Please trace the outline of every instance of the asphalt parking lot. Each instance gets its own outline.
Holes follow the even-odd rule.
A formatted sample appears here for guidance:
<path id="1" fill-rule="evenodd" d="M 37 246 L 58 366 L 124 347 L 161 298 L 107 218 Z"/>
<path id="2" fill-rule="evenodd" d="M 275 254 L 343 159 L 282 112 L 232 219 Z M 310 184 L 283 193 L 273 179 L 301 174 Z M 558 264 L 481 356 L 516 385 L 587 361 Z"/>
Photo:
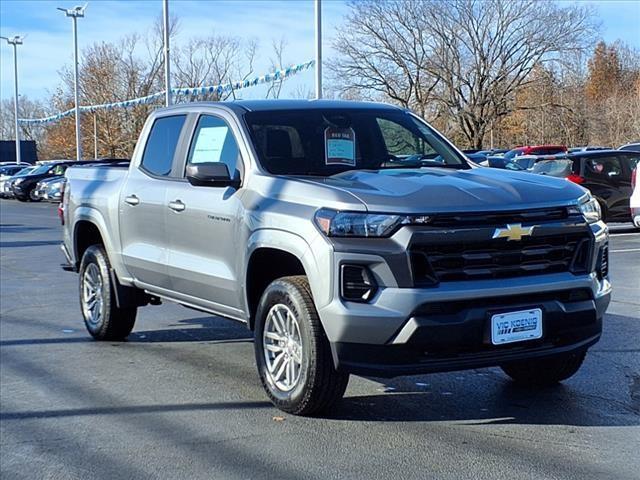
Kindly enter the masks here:
<path id="1" fill-rule="evenodd" d="M 344 400 L 329 418 L 298 418 L 281 413 L 267 402 L 255 369 L 250 335 L 244 326 L 169 304 L 141 309 L 134 332 L 126 343 L 96 343 L 85 332 L 78 304 L 77 276 L 59 269 L 61 228 L 53 205 L 0 200 L 0 475 L 3 479 L 34 478 L 243 478 L 296 479 L 365 478 L 421 479 L 498 478 L 582 479 L 591 478 L 640 479 L 640 239 L 640 235 L 625 225 L 612 227 L 611 272 L 615 290 L 600 342 L 592 348 L 580 373 L 560 386 L 537 392 L 513 386 L 498 368 L 387 380 L 352 377 Z"/>

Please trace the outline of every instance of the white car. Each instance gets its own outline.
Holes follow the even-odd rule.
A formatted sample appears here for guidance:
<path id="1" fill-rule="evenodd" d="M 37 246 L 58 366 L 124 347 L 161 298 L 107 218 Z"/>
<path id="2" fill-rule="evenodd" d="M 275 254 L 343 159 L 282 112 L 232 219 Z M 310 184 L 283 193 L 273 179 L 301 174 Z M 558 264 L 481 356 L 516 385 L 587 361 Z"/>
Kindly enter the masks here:
<path id="1" fill-rule="evenodd" d="M 640 196 L 639 175 L 640 165 L 637 165 L 632 174 L 631 182 L 633 190 L 632 195 L 630 199 L 630 206 L 632 219 L 633 223 L 636 228 L 640 228 Z"/>

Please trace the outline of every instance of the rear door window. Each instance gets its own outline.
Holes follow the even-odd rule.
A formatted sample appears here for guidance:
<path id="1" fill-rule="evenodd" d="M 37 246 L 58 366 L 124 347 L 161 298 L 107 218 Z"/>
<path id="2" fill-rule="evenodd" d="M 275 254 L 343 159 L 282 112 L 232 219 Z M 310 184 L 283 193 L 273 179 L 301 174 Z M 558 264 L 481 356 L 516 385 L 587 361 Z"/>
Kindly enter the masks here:
<path id="1" fill-rule="evenodd" d="M 176 149 L 185 120 L 186 115 L 176 115 L 156 119 L 149 134 L 143 155 L 141 165 L 142 169 L 153 175 L 160 176 L 168 176 L 171 172 L 174 157 Z"/>

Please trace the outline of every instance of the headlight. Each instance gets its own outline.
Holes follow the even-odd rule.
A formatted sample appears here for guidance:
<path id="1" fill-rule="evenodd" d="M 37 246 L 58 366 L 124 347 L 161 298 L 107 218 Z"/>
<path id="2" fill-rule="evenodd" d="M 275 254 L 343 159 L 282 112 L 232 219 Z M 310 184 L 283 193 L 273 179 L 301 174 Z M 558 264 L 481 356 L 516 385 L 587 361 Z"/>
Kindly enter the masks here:
<path id="1" fill-rule="evenodd" d="M 413 216 L 389 214 L 382 214 L 351 212 L 341 212 L 324 208 L 317 211 L 314 218 L 316 224 L 321 231 L 326 235 L 332 237 L 389 237 L 400 225 L 419 224 L 423 224 L 428 222 L 430 217 L 426 216 Z"/>
<path id="2" fill-rule="evenodd" d="M 24 181 L 24 178 L 18 178 L 13 181 L 13 186 L 18 185 Z"/>
<path id="3" fill-rule="evenodd" d="M 58 190 L 62 187 L 63 181 L 56 181 L 58 182 L 50 183 L 47 188 L 47 189 L 51 191 L 52 190 Z"/>
<path id="4" fill-rule="evenodd" d="M 588 195 L 578 204 L 578 208 L 585 218 L 589 224 L 597 222 L 601 219 L 601 209 L 599 204 L 597 200 L 590 195 Z"/>

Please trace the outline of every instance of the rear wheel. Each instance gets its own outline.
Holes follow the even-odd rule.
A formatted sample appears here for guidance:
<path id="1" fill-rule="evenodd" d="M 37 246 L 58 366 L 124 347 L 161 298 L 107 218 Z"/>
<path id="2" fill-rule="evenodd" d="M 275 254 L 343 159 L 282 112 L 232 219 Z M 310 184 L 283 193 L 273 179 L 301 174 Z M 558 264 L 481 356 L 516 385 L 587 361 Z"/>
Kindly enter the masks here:
<path id="1" fill-rule="evenodd" d="M 89 333 L 97 340 L 121 340 L 127 337 L 132 330 L 135 323 L 137 308 L 118 308 L 113 287 L 110 276 L 110 264 L 103 246 L 99 245 L 93 245 L 86 250 L 82 258 L 79 274 L 80 286 L 80 304 L 86 327 Z"/>
<path id="2" fill-rule="evenodd" d="M 274 405 L 283 411 L 298 415 L 310 415 L 327 409 L 341 399 L 347 386 L 349 375 L 334 368 L 330 347 L 317 313 L 306 276 L 294 276 L 277 279 L 269 285 L 263 294 L 257 311 L 254 342 L 257 365 L 262 384 Z"/>
<path id="3" fill-rule="evenodd" d="M 580 368 L 586 355 L 586 351 L 569 354 L 540 359 L 514 362 L 507 364 L 501 366 L 502 370 L 517 383 L 529 386 L 547 386 L 552 385 L 567 379 L 574 375 Z"/>

